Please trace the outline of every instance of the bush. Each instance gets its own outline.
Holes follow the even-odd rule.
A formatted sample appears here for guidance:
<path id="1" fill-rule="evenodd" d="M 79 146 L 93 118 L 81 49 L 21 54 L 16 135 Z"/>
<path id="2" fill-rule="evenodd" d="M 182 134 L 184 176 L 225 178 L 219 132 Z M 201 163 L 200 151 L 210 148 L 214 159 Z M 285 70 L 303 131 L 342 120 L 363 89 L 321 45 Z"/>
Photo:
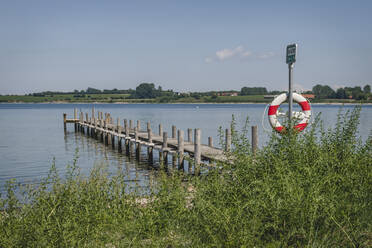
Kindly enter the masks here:
<path id="1" fill-rule="evenodd" d="M 250 156 L 249 145 L 241 138 L 235 141 L 237 149 L 234 154 L 235 158 L 233 165 L 229 167 L 225 165 L 225 169 L 218 173 L 210 173 L 207 179 L 208 183 L 198 182 L 194 211 L 187 230 L 193 234 L 196 246 L 248 246 L 301 247 L 308 246 L 320 247 L 324 246 L 339 247 L 367 246 L 372 244 L 371 220 L 372 206 L 371 196 L 372 188 L 371 168 L 370 164 L 372 160 L 371 137 L 363 145 L 356 135 L 360 109 L 355 109 L 352 113 L 348 112 L 339 120 L 335 129 L 325 131 L 314 124 L 311 130 L 304 134 L 291 133 L 286 136 L 273 135 L 269 144 L 259 152 L 256 157 Z"/>
<path id="2" fill-rule="evenodd" d="M 124 175 L 120 167 L 117 174 L 109 176 L 104 166 L 95 167 L 89 176 L 80 175 L 76 164 L 69 166 L 67 175 L 61 180 L 53 165 L 49 176 L 40 186 L 26 190 L 24 204 L 19 203 L 15 193 L 17 188 L 13 181 L 8 183 L 7 196 L 1 200 L 0 235 L 0 247 L 128 247 L 320 247 L 366 247 L 372 245 L 371 215 L 372 211 L 372 172 L 371 168 L 372 154 L 372 137 L 363 143 L 356 137 L 360 108 L 340 116 L 335 129 L 324 130 L 319 120 L 305 134 L 292 132 L 282 136 L 273 133 L 270 142 L 255 155 L 251 153 L 246 131 L 233 131 L 234 151 L 229 155 L 231 163 L 220 164 L 213 170 L 209 170 L 207 175 L 194 177 L 181 173 L 169 173 L 159 172 L 158 182 L 150 187 L 150 193 L 141 192 L 139 188 L 131 189 L 124 183 Z"/>

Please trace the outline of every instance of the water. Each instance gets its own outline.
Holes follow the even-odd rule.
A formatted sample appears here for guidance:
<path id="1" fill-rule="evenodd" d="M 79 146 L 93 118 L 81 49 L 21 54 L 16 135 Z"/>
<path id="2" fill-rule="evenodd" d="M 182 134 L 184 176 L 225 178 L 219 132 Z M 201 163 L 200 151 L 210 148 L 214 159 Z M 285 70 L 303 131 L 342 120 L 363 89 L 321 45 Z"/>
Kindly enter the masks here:
<path id="1" fill-rule="evenodd" d="M 78 165 L 81 169 L 82 173 L 87 174 L 95 164 L 103 163 L 108 165 L 112 172 L 120 165 L 125 172 L 127 182 L 138 187 L 146 187 L 151 177 L 157 173 L 145 161 L 139 162 L 93 139 L 80 134 L 75 134 L 73 124 L 68 124 L 67 134 L 63 133 L 63 113 L 67 113 L 68 118 L 72 118 L 74 107 L 91 114 L 91 104 L 0 104 L 0 192 L 3 192 L 4 185 L 7 180 L 14 178 L 21 183 L 35 182 L 46 176 L 54 159 L 58 170 L 62 174 L 66 171 L 66 164 L 71 164 L 78 149 Z M 218 131 L 219 127 L 228 128 L 234 114 L 238 127 L 242 127 L 248 116 L 250 125 L 259 125 L 259 143 L 261 147 L 267 141 L 269 134 L 262 127 L 262 117 L 266 104 L 94 104 L 96 111 L 109 112 L 116 122 L 114 118 L 140 120 L 142 128 L 146 127 L 146 122 L 151 122 L 153 132 L 158 132 L 158 124 L 162 122 L 164 130 L 171 134 L 171 126 L 176 125 L 178 129 L 182 129 L 186 132 L 187 128 L 202 128 L 202 143 L 207 144 L 209 135 L 213 137 L 214 143 L 218 147 L 219 139 Z M 322 112 L 322 118 L 326 126 L 330 127 L 334 125 L 340 106 L 330 105 L 312 105 L 313 115 Z M 367 105 L 362 108 L 359 131 L 364 138 L 368 136 L 371 129 L 372 115 L 372 105 Z M 268 120 L 264 118 L 264 125 L 269 128 Z M 344 109 L 352 109 L 354 106 L 344 106 Z"/>

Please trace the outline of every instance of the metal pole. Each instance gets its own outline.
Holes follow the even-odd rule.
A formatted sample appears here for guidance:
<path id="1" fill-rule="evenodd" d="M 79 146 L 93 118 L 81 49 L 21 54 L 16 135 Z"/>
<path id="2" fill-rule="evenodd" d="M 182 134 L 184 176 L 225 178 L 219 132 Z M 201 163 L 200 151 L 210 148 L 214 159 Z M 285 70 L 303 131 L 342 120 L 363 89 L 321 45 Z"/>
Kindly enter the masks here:
<path id="1" fill-rule="evenodd" d="M 291 63 L 288 65 L 289 71 L 289 91 L 288 89 L 289 97 L 288 95 L 289 109 L 288 117 L 289 125 L 289 129 L 292 124 L 292 117 L 293 99 L 292 89 L 293 73 L 293 63 Z"/>

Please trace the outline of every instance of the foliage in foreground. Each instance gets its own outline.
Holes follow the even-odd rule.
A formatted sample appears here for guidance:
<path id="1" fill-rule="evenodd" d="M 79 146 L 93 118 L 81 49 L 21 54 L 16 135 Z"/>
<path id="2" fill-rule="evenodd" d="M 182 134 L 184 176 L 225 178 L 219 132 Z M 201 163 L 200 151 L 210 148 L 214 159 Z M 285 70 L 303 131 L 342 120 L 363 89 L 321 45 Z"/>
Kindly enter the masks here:
<path id="1" fill-rule="evenodd" d="M 367 247 L 372 245 L 372 172 L 371 168 L 372 154 L 372 141 L 371 136 L 364 144 L 356 136 L 359 114 L 359 108 L 340 116 L 337 127 L 331 130 L 322 130 L 321 125 L 313 125 L 311 130 L 303 134 L 292 133 L 283 137 L 273 134 L 269 143 L 255 155 L 251 154 L 245 132 L 234 132 L 235 151 L 231 154 L 232 164 L 221 165 L 221 169 L 211 170 L 207 176 L 193 177 L 177 173 L 168 175 L 162 174 L 152 193 L 143 196 L 138 192 L 128 193 L 121 170 L 114 176 L 109 177 L 104 167 L 94 168 L 88 177 L 81 176 L 75 164 L 69 167 L 65 179 L 60 179 L 53 166 L 48 178 L 37 188 L 30 188 L 26 193 L 28 204 L 20 204 L 15 195 L 15 183 L 9 182 L 7 195 L 1 202 L 0 229 L 0 247 L 189 247 Z"/>

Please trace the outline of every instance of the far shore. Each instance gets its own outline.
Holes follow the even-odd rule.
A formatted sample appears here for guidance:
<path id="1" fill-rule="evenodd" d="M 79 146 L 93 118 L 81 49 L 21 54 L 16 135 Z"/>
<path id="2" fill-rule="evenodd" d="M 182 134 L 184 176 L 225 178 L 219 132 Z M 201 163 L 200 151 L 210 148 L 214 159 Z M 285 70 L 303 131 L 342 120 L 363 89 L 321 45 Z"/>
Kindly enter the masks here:
<path id="1" fill-rule="evenodd" d="M 163 103 L 159 102 L 77 102 L 61 101 L 39 102 L 29 102 L 17 101 L 15 102 L 0 102 L 0 104 L 182 104 L 203 105 L 214 105 L 241 104 L 246 104 L 253 105 L 251 104 L 263 105 L 270 104 L 270 102 L 225 102 L 221 103 L 215 102 L 167 102 Z M 310 104 L 315 105 L 372 105 L 372 103 L 370 102 L 364 103 L 360 103 L 354 102 L 356 103 L 346 102 L 313 102 Z"/>

